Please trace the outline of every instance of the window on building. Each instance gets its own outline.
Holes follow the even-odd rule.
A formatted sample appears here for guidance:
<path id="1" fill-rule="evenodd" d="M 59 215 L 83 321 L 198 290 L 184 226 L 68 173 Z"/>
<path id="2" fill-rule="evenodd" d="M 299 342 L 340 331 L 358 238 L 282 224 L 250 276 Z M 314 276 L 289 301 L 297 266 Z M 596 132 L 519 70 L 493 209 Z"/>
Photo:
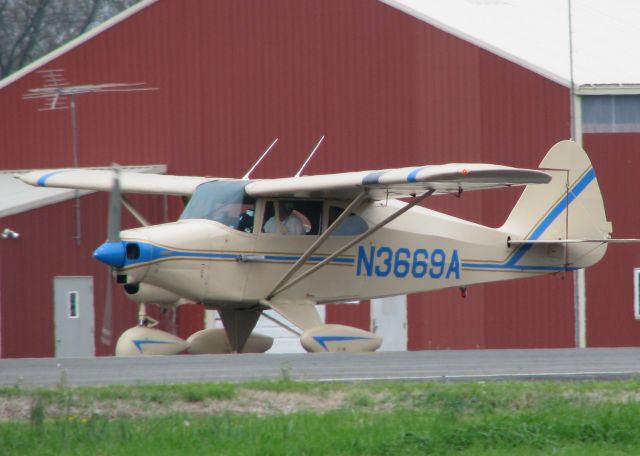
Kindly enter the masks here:
<path id="1" fill-rule="evenodd" d="M 640 132 L 640 95 L 591 95 L 587 96 L 582 96 L 582 107 L 583 129 L 583 133 L 613 133 Z"/>
<path id="2" fill-rule="evenodd" d="M 68 293 L 68 314 L 69 318 L 79 318 L 79 293 L 76 291 L 72 291 Z"/>

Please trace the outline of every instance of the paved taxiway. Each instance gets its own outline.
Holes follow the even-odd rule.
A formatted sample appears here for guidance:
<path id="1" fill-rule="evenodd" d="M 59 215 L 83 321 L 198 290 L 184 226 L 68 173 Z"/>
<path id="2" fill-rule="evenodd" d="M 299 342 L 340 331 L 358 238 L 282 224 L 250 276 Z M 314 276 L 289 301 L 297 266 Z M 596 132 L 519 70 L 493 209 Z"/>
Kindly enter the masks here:
<path id="1" fill-rule="evenodd" d="M 406 352 L 385 352 L 361 354 L 275 354 L 213 355 L 128 358 L 12 359 L 0 360 L 0 386 L 23 385 L 89 385 L 190 382 L 195 381 L 244 381 L 254 379 L 276 379 L 285 376 L 295 379 L 327 381 L 362 381 L 392 379 L 454 380 L 531 379 L 628 378 L 640 376 L 640 348 L 496 350 L 461 350 Z"/>

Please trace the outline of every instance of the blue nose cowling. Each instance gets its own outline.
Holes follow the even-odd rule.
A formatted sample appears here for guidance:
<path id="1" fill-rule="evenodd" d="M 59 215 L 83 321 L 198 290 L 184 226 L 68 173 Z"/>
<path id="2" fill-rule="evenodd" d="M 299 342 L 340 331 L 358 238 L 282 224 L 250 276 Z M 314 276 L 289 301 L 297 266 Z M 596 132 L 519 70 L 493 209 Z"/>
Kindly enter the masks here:
<path id="1" fill-rule="evenodd" d="M 125 244 L 119 240 L 115 242 L 106 242 L 96 249 L 93 254 L 94 258 L 111 267 L 120 268 L 124 266 L 126 259 L 126 251 Z"/>

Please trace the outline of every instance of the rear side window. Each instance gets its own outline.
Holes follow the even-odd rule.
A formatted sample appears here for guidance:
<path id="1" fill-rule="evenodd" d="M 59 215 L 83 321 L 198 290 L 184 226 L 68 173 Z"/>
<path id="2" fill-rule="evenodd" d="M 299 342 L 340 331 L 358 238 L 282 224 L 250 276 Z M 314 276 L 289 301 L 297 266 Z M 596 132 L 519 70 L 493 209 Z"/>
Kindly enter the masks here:
<path id="1" fill-rule="evenodd" d="M 365 232 L 369 229 L 367 222 L 362 217 L 355 213 L 351 213 L 332 234 L 332 236 L 354 236 Z M 330 206 L 329 211 L 329 226 L 344 212 L 343 208 L 336 206 Z"/>

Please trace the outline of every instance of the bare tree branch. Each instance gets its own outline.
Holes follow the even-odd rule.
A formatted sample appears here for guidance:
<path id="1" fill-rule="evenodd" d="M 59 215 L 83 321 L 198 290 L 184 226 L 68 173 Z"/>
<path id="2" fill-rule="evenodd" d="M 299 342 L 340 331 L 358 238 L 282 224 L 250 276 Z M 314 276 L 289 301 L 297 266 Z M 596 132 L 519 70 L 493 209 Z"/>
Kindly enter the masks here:
<path id="1" fill-rule="evenodd" d="M 45 16 L 45 12 L 51 0 L 39 0 L 35 10 L 30 18 L 23 32 L 16 41 L 14 48 L 11 53 L 11 57 L 16 59 L 18 68 L 23 66 L 30 61 L 29 56 L 30 56 L 37 41 L 40 30 Z M 19 52 L 19 56 L 15 54 L 14 51 Z"/>
<path id="2" fill-rule="evenodd" d="M 86 32 L 114 15 L 138 2 L 140 0 L 0 0 L 0 80 L 42 56 L 56 49 L 77 36 Z"/>

